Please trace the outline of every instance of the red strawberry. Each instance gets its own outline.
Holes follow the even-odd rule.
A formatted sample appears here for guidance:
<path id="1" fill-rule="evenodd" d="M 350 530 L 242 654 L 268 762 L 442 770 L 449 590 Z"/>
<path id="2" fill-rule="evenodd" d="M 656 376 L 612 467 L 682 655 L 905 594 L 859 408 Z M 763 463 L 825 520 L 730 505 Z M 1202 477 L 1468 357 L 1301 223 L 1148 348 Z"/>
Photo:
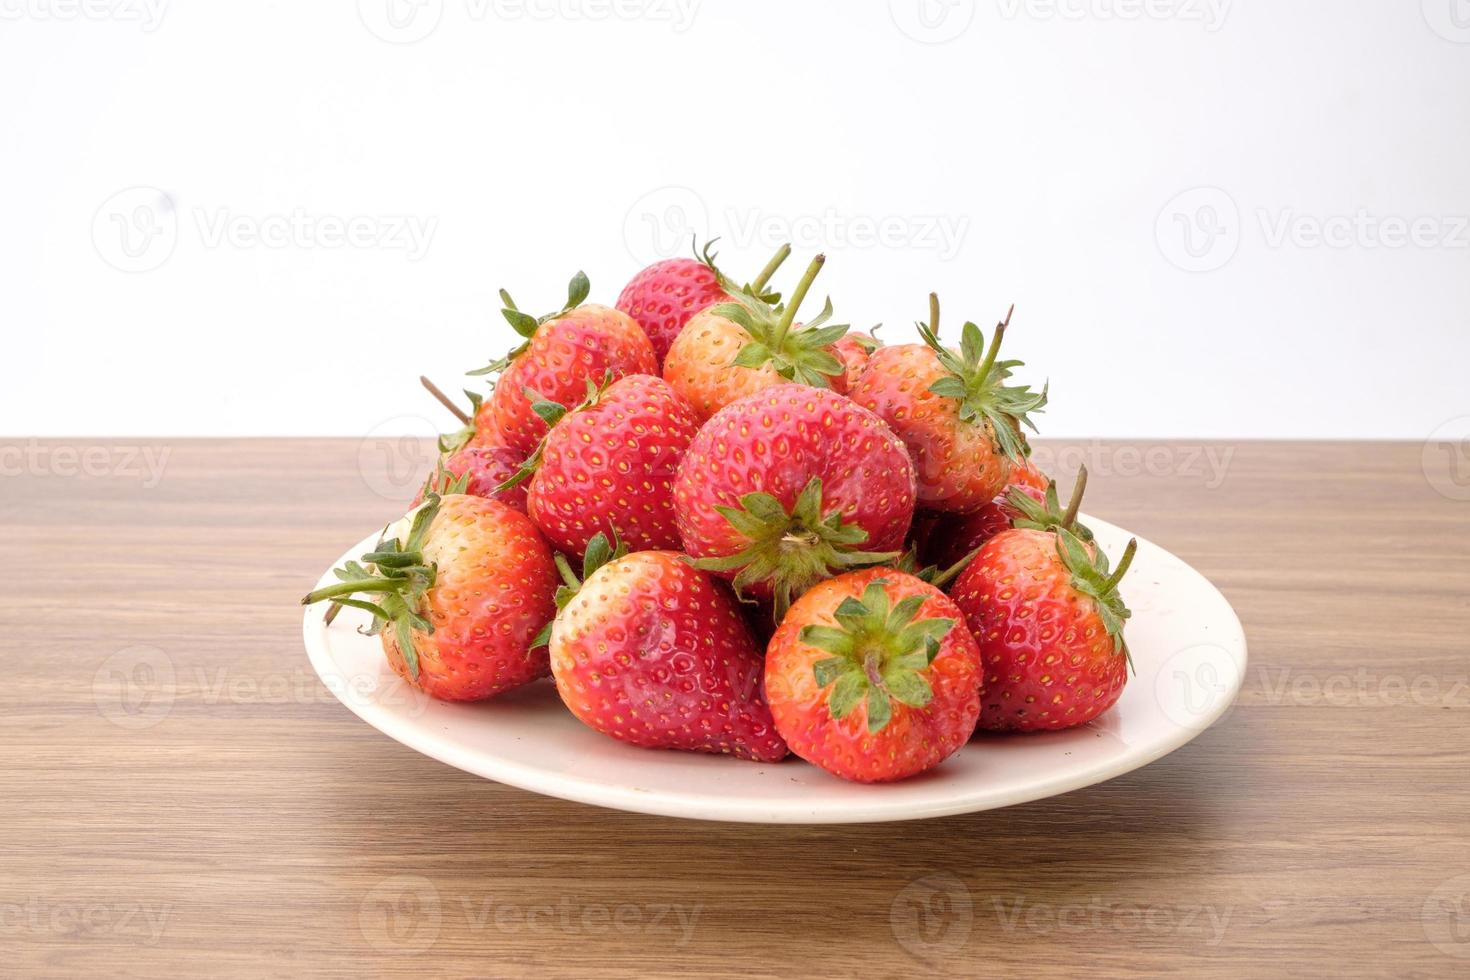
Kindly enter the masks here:
<path id="1" fill-rule="evenodd" d="M 1035 394 L 1029 387 L 1004 384 L 1020 361 L 996 359 L 1009 318 L 998 325 L 987 350 L 982 332 L 972 322 L 964 325 L 960 352 L 944 349 L 937 338 L 938 301 L 931 296 L 931 325 L 918 325 L 925 343 L 881 348 L 872 354 L 867 367 L 850 391 L 850 397 L 882 417 L 906 443 L 918 469 L 920 507 L 924 509 L 960 513 L 977 510 L 993 499 L 1008 483 L 1012 460 L 1020 461 L 1024 454 L 1020 425 L 1032 425 L 1028 413 L 1040 411 L 1047 401 L 1047 390 Z"/>
<path id="2" fill-rule="evenodd" d="M 843 364 L 845 371 L 839 382 L 834 382 L 833 388 L 845 393 L 850 391 L 857 380 L 866 369 L 872 352 L 883 345 L 869 333 L 848 333 L 832 345 L 833 351 Z"/>
<path id="3" fill-rule="evenodd" d="M 437 467 L 412 505 L 417 506 L 430 491 L 439 495 L 460 494 L 496 499 L 523 513 L 527 510 L 527 491 L 524 483 L 506 486 L 507 482 L 519 473 L 524 462 L 520 453 L 503 446 L 469 446 L 441 457 Z"/>
<path id="4" fill-rule="evenodd" d="M 920 554 L 926 563 L 943 567 L 949 567 L 960 561 L 996 535 L 1013 527 L 1012 523 L 1022 512 L 1002 493 L 981 509 L 967 514 L 939 514 L 929 530 Z M 1019 490 L 1038 502 L 1042 500 L 1042 494 L 1029 487 L 1018 487 Z"/>
<path id="5" fill-rule="evenodd" d="M 435 468 L 411 505 L 416 508 L 430 492 L 443 496 L 462 493 L 499 500 L 524 513 L 526 509 L 526 492 L 523 486 L 501 487 L 519 472 L 525 455 L 500 443 L 498 435 L 491 430 L 480 431 L 477 420 L 484 410 L 483 400 L 478 394 L 466 391 L 472 407 L 469 416 L 425 376 L 420 378 L 424 387 L 466 424 L 457 432 L 440 436 L 438 441 L 439 457 Z"/>
<path id="6" fill-rule="evenodd" d="M 651 341 L 656 355 L 661 365 L 674 340 L 692 316 L 713 305 L 735 301 L 736 286 L 719 271 L 710 250 L 711 241 L 698 258 L 675 258 L 656 263 L 641 271 L 626 285 L 615 306 L 639 323 Z M 789 245 L 783 247 L 746 291 L 761 296 L 766 284 L 791 251 Z M 773 302 L 780 297 L 772 295 L 763 298 Z"/>
<path id="7" fill-rule="evenodd" d="M 901 442 L 873 415 L 832 390 L 788 383 L 764 390 L 725 407 L 699 430 L 680 465 L 675 484 L 675 512 L 685 550 L 700 567 L 733 578 L 737 592 L 763 599 L 773 598 L 778 619 L 794 597 L 819 580 L 842 571 L 895 558 L 913 515 L 914 470 Z"/>
<path id="8" fill-rule="evenodd" d="M 663 366 L 663 378 L 691 404 L 702 421 L 725 406 L 762 389 L 794 381 L 818 387 L 832 387 L 845 377 L 845 366 L 831 347 L 847 333 L 847 325 L 825 325 L 832 315 L 830 299 L 818 317 L 800 329 L 793 329 L 796 313 L 826 258 L 819 255 L 813 260 L 788 304 L 780 311 L 753 295 L 741 294 L 736 302 L 723 303 L 706 309 L 690 319 L 669 350 Z"/>
<path id="9" fill-rule="evenodd" d="M 673 508 L 673 481 L 679 463 L 698 429 L 691 409 L 661 378 L 639 374 L 622 378 L 601 391 L 593 390 L 582 404 L 566 414 L 561 406 L 537 403 L 553 425 L 537 454 L 525 463 L 524 471 L 535 471 L 529 482 L 528 514 L 555 547 L 580 557 L 599 532 L 627 543 L 633 550 L 676 549 L 681 545 Z"/>
<path id="10" fill-rule="evenodd" d="M 1012 461 L 1009 486 L 1018 486 L 1029 487 L 1045 493 L 1052 481 L 1036 466 L 1029 456 L 1018 462 Z"/>
<path id="11" fill-rule="evenodd" d="M 925 562 L 948 568 L 961 561 L 997 534 L 1012 527 L 1014 521 L 1027 517 L 1020 507 L 1011 501 L 1008 492 L 1002 492 L 978 510 L 967 514 L 924 514 L 925 530 L 917 552 Z M 1021 465 L 1011 465 L 1009 487 L 1019 489 L 1028 499 L 1051 508 L 1051 513 L 1060 514 L 1057 503 L 1055 485 L 1043 475 L 1028 458 Z M 1086 481 L 1085 467 L 1079 478 L 1079 486 Z M 1028 512 L 1030 520 L 1039 521 L 1044 519 Z"/>
<path id="12" fill-rule="evenodd" d="M 593 729 L 636 746 L 729 754 L 744 759 L 772 762 L 785 758 L 788 748 L 776 732 L 762 690 L 762 657 L 727 586 L 691 566 L 675 551 L 646 551 L 624 556 L 611 555 L 607 540 L 599 536 L 590 545 L 580 586 L 562 557 L 557 558 L 568 586 L 557 593 L 560 610 L 550 632 L 551 667 L 561 697 L 574 716 Z"/>
<path id="13" fill-rule="evenodd" d="M 863 783 L 899 780 L 933 768 L 964 745 L 974 730 L 980 702 L 981 666 L 979 649 L 961 621 L 961 613 L 941 591 L 915 577 L 892 569 L 876 568 L 845 574 L 814 586 L 791 607 L 767 650 L 764 682 L 777 729 L 797 755 L 841 777 Z"/>
<path id="14" fill-rule="evenodd" d="M 305 596 L 303 604 L 326 600 L 367 609 L 375 615 L 371 633 L 380 634 L 384 650 L 394 671 L 435 698 L 452 701 L 480 701 L 548 674 L 547 651 L 531 646 L 536 634 L 554 615 L 558 577 L 549 548 L 526 516 L 496 501 L 466 495 L 430 496 L 425 504 L 389 530 L 374 551 L 336 571 L 341 582 Z"/>
<path id="15" fill-rule="evenodd" d="M 1110 571 L 1107 557 L 1072 519 L 1080 494 L 1075 493 L 1065 521 L 1004 531 L 987 542 L 957 580 L 952 595 L 981 649 L 986 677 L 979 728 L 998 731 L 1059 730 L 1088 722 L 1116 703 L 1127 680 L 1128 658 L 1122 630 L 1130 613 L 1116 589 L 1136 553 L 1136 541 L 1130 541 L 1115 571 Z M 1016 488 L 1010 497 L 1017 505 L 1027 498 Z"/>
<path id="16" fill-rule="evenodd" d="M 517 310 L 510 296 L 502 290 L 501 296 L 507 307 L 501 312 L 526 342 L 510 354 L 473 374 L 501 372 L 488 404 L 490 429 L 501 444 L 528 455 L 535 449 L 548 427 L 534 411 L 525 391 L 532 390 L 542 398 L 561 405 L 574 404 L 584 397 L 587 381 L 600 382 L 609 372 L 614 379 L 631 374 L 657 374 L 658 364 L 647 336 L 634 320 L 619 311 L 598 305 L 582 305 L 590 289 L 586 276 L 579 272 L 569 286 L 568 302 L 562 311 L 537 319 Z"/>

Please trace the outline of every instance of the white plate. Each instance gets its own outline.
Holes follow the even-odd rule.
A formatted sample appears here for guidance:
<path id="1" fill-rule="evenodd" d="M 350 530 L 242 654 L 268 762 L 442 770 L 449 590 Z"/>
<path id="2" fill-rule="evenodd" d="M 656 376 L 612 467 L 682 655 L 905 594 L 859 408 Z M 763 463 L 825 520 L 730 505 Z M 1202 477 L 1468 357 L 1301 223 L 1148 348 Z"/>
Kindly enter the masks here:
<path id="1" fill-rule="evenodd" d="M 456 705 L 434 701 L 401 681 L 387 666 L 378 639 L 356 632 L 370 617 L 347 607 L 330 628 L 324 623 L 325 604 L 307 609 L 303 630 L 312 665 L 325 684 L 357 715 L 390 737 L 437 760 L 481 776 L 538 793 L 623 810 L 686 818 L 767 823 L 848 823 L 928 818 L 1017 804 L 1074 790 L 1127 773 L 1184 745 L 1220 717 L 1232 703 L 1246 670 L 1246 643 L 1239 621 L 1225 598 L 1203 576 L 1164 550 L 1143 540 L 1122 590 L 1134 614 L 1126 629 L 1135 669 L 1118 704 L 1092 723 L 1061 733 L 977 737 L 937 769 L 903 782 L 879 785 L 847 783 L 793 757 L 774 765 L 701 754 L 641 749 L 620 743 L 583 726 L 564 709 L 549 679 L 480 704 Z M 1116 561 L 1130 535 L 1115 526 L 1088 517 L 1101 544 Z M 376 544 L 376 534 L 350 549 L 342 560 L 359 556 Z M 320 585 L 335 581 L 328 571 Z"/>

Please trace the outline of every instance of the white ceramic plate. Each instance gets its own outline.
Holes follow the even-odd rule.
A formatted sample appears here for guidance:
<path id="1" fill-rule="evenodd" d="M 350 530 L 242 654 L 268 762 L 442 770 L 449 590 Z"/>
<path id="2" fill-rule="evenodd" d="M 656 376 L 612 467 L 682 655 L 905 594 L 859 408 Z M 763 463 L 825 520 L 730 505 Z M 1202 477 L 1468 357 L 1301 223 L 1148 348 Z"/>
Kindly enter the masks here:
<path id="1" fill-rule="evenodd" d="M 1229 603 L 1203 576 L 1164 550 L 1143 540 L 1122 590 L 1134 614 L 1126 629 L 1135 669 L 1118 704 L 1089 725 L 1059 733 L 978 737 L 935 770 L 902 782 L 875 786 L 847 783 L 792 756 L 779 764 L 759 764 L 719 756 L 634 748 L 587 729 L 564 709 L 549 679 L 481 704 L 457 705 L 434 701 L 403 682 L 387 666 L 378 639 L 357 633 L 368 614 L 347 607 L 331 626 L 324 624 L 325 604 L 305 611 L 304 635 L 312 665 L 325 684 L 357 715 L 390 737 L 437 760 L 481 776 L 538 793 L 623 810 L 687 818 L 768 823 L 850 823 L 926 818 L 1012 805 L 1071 791 L 1127 773 L 1184 745 L 1219 718 L 1232 703 L 1246 670 L 1246 640 Z M 1086 518 L 1111 558 L 1117 559 L 1130 535 L 1111 524 Z M 348 550 L 344 560 L 371 550 L 376 534 Z M 319 584 L 334 582 L 329 570 Z"/>

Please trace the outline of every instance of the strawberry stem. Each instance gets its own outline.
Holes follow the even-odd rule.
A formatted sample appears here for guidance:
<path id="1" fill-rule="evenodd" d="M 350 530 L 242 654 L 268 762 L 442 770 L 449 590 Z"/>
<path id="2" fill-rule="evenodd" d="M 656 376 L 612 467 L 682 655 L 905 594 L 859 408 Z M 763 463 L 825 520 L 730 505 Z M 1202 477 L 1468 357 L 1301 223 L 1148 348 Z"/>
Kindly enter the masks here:
<path id="1" fill-rule="evenodd" d="M 756 295 L 760 295 L 766 284 L 789 256 L 792 250 L 790 243 L 783 245 L 761 271 L 751 285 L 751 289 Z"/>
<path id="2" fill-rule="evenodd" d="M 1102 591 L 1104 595 L 1115 589 L 1131 565 L 1137 550 L 1137 540 L 1135 538 L 1130 540 L 1118 565 L 1104 584 Z"/>
<path id="3" fill-rule="evenodd" d="M 568 560 L 562 553 L 557 553 L 554 558 L 555 565 L 567 587 L 575 590 L 581 588 L 582 582 L 571 568 Z"/>
<path id="4" fill-rule="evenodd" d="M 326 599 L 358 592 L 368 592 L 391 591 L 392 583 L 385 579 L 379 578 L 367 578 L 357 580 L 345 581 L 311 592 L 301 600 L 301 605 L 310 605 Z"/>
<path id="5" fill-rule="evenodd" d="M 1083 464 L 1079 469 L 1078 475 L 1066 510 L 1063 515 L 1061 526 L 1068 530 L 1072 530 L 1077 516 L 1079 512 L 1082 498 L 1087 483 L 1088 473 L 1086 468 Z"/>
<path id="6" fill-rule="evenodd" d="M 773 337 L 772 350 L 777 352 L 781 349 L 799 308 L 825 261 L 825 254 L 819 254 L 810 263 L 798 284 L 784 312 Z"/>
<path id="7" fill-rule="evenodd" d="M 929 325 L 931 333 L 936 337 L 939 337 L 940 312 L 938 294 L 932 291 L 929 295 Z"/>
<path id="8" fill-rule="evenodd" d="M 976 375 L 977 379 L 982 381 L 987 378 L 996 358 L 1015 306 L 1012 305 L 1004 320 L 998 324 L 994 331 L 990 345 L 985 357 Z"/>
<path id="9" fill-rule="evenodd" d="M 425 389 L 456 417 L 460 422 L 467 425 L 471 423 L 471 417 L 461 409 L 441 390 L 425 376 L 421 376 L 420 380 Z"/>

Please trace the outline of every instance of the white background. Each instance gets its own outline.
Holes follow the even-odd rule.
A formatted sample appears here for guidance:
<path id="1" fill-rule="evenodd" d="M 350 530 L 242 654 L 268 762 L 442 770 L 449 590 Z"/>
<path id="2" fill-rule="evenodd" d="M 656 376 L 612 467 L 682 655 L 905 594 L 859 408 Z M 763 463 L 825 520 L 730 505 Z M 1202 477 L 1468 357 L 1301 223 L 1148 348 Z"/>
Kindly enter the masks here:
<path id="1" fill-rule="evenodd" d="M 0 321 L 7 367 L 0 385 L 0 435 L 364 434 L 441 424 L 415 381 L 421 371 L 449 386 L 512 343 L 494 295 L 503 284 L 536 313 L 560 305 L 566 279 L 581 266 L 607 304 L 641 263 L 682 248 L 688 231 L 721 236 L 726 268 L 746 278 L 784 237 L 796 235 L 800 263 L 820 247 L 830 258 L 816 293 L 831 292 L 841 318 L 901 337 L 937 288 L 951 317 L 989 324 L 1014 300 L 1010 353 L 1053 384 L 1042 433 L 1072 436 L 1423 437 L 1470 406 L 1470 3 L 1465 0 L 863 0 L 364 0 L 360 3 L 0 0 Z M 352 218 L 360 240 L 342 245 L 333 229 Z"/>

